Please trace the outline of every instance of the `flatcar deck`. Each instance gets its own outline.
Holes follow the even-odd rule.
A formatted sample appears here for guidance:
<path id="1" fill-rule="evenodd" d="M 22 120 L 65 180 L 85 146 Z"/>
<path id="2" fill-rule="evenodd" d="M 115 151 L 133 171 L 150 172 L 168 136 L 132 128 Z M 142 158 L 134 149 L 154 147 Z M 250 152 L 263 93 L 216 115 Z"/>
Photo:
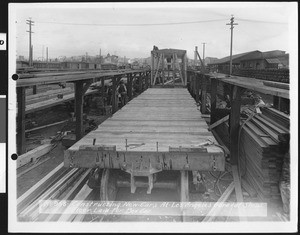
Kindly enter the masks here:
<path id="1" fill-rule="evenodd" d="M 189 156 L 191 158 L 186 160 L 179 159 L 179 168 L 186 164 L 181 161 L 187 161 L 189 165 L 193 165 L 194 159 L 198 163 L 190 167 L 191 171 L 197 165 L 197 170 L 208 170 L 212 167 L 218 170 L 223 170 L 225 163 L 223 150 L 211 143 L 217 143 L 215 139 L 198 109 L 194 100 L 185 88 L 150 88 L 136 98 L 132 100 L 121 109 L 103 123 L 95 130 L 91 132 L 84 137 L 67 150 L 65 154 L 65 165 L 76 167 L 89 167 L 105 165 L 110 168 L 118 168 L 118 162 L 122 161 L 120 155 L 121 152 L 127 157 L 130 155 L 148 155 L 153 157 L 156 153 L 157 158 L 169 158 L 174 159 L 173 168 L 177 169 L 174 157 L 180 155 L 185 159 Z M 111 158 L 107 164 L 103 163 L 99 159 L 99 151 L 108 151 L 110 150 L 120 153 L 116 155 L 110 154 Z M 200 167 L 202 161 L 205 167 Z M 98 151 L 98 155 L 94 153 Z"/>

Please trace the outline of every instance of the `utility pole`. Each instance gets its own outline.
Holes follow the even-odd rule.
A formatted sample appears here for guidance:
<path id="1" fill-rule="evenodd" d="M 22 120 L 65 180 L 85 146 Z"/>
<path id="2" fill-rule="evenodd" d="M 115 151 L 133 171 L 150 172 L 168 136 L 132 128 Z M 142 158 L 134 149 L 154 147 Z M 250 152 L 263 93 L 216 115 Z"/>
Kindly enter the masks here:
<path id="1" fill-rule="evenodd" d="M 234 23 L 234 19 L 233 14 L 230 20 L 230 23 L 225 24 L 227 25 L 231 25 L 230 30 L 231 28 L 231 39 L 230 54 L 230 70 L 229 74 L 231 77 L 232 71 L 232 52 L 233 36 L 233 30 L 234 26 L 232 25 L 239 25 L 236 23 Z"/>
<path id="2" fill-rule="evenodd" d="M 195 46 L 194 59 L 194 65 L 196 69 L 197 61 L 197 52 L 198 48 L 199 47 Z"/>
<path id="3" fill-rule="evenodd" d="M 205 42 L 201 44 L 203 44 L 203 60 L 205 66 L 205 45 L 206 43 Z"/>
<path id="4" fill-rule="evenodd" d="M 35 32 L 32 32 L 31 26 L 34 26 L 34 21 L 30 20 L 32 19 L 30 17 L 29 20 L 27 20 L 26 19 L 27 23 L 25 23 L 29 25 L 29 31 L 25 31 L 28 32 L 29 32 L 29 66 L 32 66 L 32 47 L 31 38 L 31 34 Z"/>

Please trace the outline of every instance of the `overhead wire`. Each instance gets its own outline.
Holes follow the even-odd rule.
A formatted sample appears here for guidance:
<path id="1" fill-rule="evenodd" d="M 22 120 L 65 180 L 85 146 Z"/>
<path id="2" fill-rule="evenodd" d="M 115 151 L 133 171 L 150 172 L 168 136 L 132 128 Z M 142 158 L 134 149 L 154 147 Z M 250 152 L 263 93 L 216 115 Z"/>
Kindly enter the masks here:
<path id="1" fill-rule="evenodd" d="M 256 23 L 261 23 L 276 24 L 289 24 L 286 22 L 281 22 L 269 21 L 257 20 L 247 19 L 239 18 L 235 18 L 236 20 L 241 21 Z"/>
<path id="2" fill-rule="evenodd" d="M 202 23 L 206 23 L 213 22 L 224 21 L 228 19 L 216 19 L 214 20 L 203 20 L 195 21 L 179 22 L 175 22 L 157 23 L 138 23 L 130 24 L 108 24 L 90 23 L 81 23 L 63 22 L 50 22 L 36 21 L 36 23 L 47 24 L 52 24 L 71 25 L 76 25 L 81 26 L 79 25 L 86 26 L 127 26 L 155 26 L 174 25 L 195 24 Z"/>

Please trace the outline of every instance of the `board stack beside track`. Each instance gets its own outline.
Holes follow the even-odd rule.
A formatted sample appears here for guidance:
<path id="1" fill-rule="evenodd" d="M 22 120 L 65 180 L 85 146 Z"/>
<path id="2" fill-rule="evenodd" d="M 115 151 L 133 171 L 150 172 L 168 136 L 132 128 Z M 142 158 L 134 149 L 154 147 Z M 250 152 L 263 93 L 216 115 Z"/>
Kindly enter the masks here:
<path id="1" fill-rule="evenodd" d="M 241 173 L 250 184 L 254 187 L 257 192 L 259 197 L 264 201 L 276 201 L 281 200 L 279 185 L 282 170 L 283 158 L 289 148 L 289 124 L 290 124 L 288 115 L 271 108 L 262 108 L 262 114 L 257 115 L 245 124 L 241 131 L 239 148 L 241 163 Z"/>

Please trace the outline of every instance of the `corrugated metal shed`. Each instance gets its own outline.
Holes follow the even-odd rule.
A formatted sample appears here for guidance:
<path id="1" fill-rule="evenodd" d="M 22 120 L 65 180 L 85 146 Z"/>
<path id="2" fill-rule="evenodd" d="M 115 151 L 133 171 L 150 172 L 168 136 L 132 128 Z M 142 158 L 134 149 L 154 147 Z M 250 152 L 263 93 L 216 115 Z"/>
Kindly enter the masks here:
<path id="1" fill-rule="evenodd" d="M 233 55 L 232 54 L 232 59 L 233 63 L 240 63 L 241 60 L 245 58 L 246 59 L 245 57 L 249 56 L 253 54 L 253 55 L 255 58 L 259 56 L 255 54 L 261 54 L 261 52 L 257 50 L 256 51 L 252 51 L 244 53 Z M 230 61 L 230 56 L 228 56 L 217 60 L 212 63 L 209 64 L 213 65 L 229 63 Z"/>

